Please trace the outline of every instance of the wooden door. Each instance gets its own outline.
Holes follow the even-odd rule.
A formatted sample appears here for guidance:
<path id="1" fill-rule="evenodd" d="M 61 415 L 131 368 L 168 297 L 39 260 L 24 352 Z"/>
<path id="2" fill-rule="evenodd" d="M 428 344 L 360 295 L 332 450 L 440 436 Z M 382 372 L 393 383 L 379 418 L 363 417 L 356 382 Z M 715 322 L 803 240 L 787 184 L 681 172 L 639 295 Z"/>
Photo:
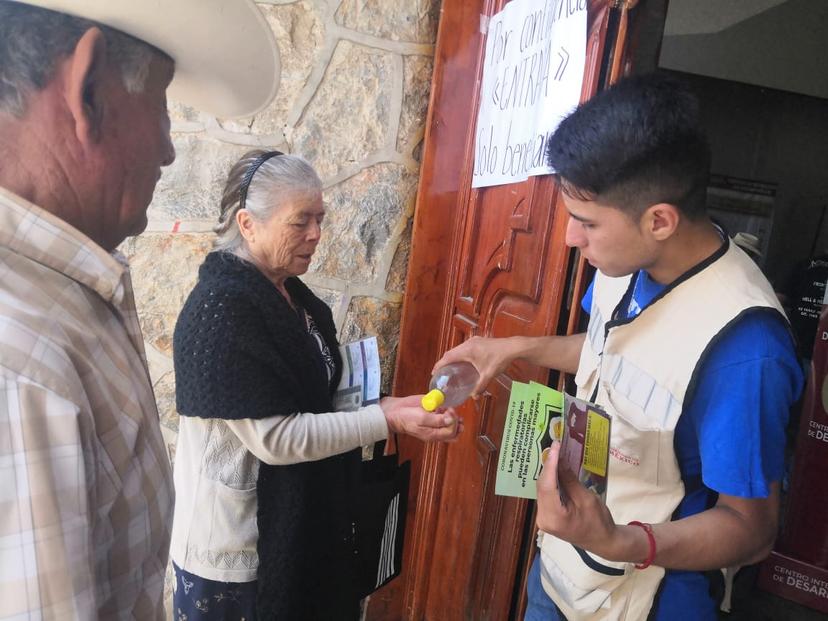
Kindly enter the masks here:
<path id="1" fill-rule="evenodd" d="M 574 323 L 567 308 L 573 292 L 570 263 L 576 264 L 564 243 L 567 214 L 558 203 L 558 191 L 550 176 L 532 177 L 527 182 L 471 190 L 476 112 L 485 41 L 481 31 L 481 15 L 492 15 L 501 9 L 506 0 L 443 0 L 431 95 L 395 381 L 395 395 L 424 392 L 432 366 L 443 351 L 473 336 L 543 335 L 564 332 Z M 368 620 L 503 620 L 522 617 L 525 575 L 534 550 L 533 507 L 526 501 L 493 495 L 495 471 L 511 380 L 548 382 L 547 370 L 516 363 L 492 383 L 486 396 L 461 408 L 467 431 L 456 445 L 425 445 L 402 438 L 399 453 L 413 461 L 403 575 L 370 599 Z M 582 97 L 587 98 L 620 69 L 626 26 L 626 9 L 619 0 L 590 0 L 585 76 Z"/>

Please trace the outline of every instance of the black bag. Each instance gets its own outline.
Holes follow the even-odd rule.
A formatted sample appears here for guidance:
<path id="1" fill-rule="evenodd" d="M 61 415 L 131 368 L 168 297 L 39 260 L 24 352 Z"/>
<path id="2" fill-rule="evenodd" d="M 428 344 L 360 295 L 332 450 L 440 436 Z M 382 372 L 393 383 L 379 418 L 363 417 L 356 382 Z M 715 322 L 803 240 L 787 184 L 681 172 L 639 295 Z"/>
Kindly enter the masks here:
<path id="1" fill-rule="evenodd" d="M 356 588 L 361 598 L 371 594 L 401 573 L 410 472 L 411 466 L 410 461 L 398 464 L 398 454 L 382 455 L 383 443 L 378 443 L 374 459 L 361 462 L 359 483 L 355 501 L 355 535 L 357 562 Z"/>

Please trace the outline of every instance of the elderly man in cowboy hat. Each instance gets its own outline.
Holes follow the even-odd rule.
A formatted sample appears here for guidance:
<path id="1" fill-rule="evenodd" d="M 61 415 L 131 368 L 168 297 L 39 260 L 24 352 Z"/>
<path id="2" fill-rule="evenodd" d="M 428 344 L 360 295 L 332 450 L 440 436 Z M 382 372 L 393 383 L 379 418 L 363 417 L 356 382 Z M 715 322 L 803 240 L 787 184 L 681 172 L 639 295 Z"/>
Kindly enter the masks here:
<path id="1" fill-rule="evenodd" d="M 151 619 L 163 617 L 162 593 L 167 560 L 173 497 L 171 476 L 145 360 L 127 266 L 114 250 L 126 237 L 140 233 L 146 226 L 146 211 L 162 169 L 174 160 L 165 95 L 223 117 L 254 114 L 269 103 L 278 85 L 278 55 L 271 31 L 251 0 L 0 0 L 0 618 L 53 619 Z"/>

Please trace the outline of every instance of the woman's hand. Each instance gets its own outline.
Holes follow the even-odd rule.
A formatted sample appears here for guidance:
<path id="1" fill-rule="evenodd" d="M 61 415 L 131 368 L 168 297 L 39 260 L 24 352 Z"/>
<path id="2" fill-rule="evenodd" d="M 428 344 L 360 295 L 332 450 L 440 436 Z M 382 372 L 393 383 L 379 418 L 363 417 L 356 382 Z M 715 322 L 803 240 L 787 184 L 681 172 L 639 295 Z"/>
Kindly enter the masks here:
<path id="1" fill-rule="evenodd" d="M 423 409 L 420 402 L 423 395 L 414 395 L 400 398 L 390 397 L 382 398 L 379 404 L 383 411 L 390 431 L 409 435 L 424 441 L 455 441 L 463 429 L 463 421 L 453 408 L 439 408 L 433 412 L 428 412 Z"/>
<path id="2" fill-rule="evenodd" d="M 522 346 L 518 338 L 489 338 L 475 336 L 446 352 L 434 366 L 433 371 L 448 364 L 463 361 L 471 363 L 478 371 L 479 379 L 472 392 L 472 397 L 477 398 L 485 389 L 491 380 L 506 369 L 512 361 L 522 355 Z"/>

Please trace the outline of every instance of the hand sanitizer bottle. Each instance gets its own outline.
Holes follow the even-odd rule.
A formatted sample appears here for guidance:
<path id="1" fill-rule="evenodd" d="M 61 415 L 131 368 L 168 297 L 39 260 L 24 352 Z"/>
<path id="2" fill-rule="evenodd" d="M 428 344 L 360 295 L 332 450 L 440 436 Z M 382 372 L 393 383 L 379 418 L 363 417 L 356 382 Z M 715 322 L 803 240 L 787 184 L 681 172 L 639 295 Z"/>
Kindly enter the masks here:
<path id="1" fill-rule="evenodd" d="M 429 392 L 421 399 L 422 407 L 427 411 L 433 411 L 441 406 L 452 407 L 459 405 L 465 401 L 470 395 L 479 378 L 479 374 L 473 365 L 467 362 L 456 362 L 441 367 L 434 372 L 429 385 Z"/>

